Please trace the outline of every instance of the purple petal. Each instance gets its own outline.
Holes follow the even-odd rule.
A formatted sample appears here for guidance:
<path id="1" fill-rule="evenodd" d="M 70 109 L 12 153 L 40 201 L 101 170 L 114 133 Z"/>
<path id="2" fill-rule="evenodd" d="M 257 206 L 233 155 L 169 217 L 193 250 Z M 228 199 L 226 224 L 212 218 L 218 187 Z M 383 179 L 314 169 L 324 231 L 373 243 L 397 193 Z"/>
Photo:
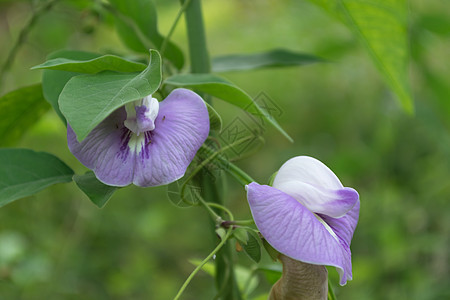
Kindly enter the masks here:
<path id="1" fill-rule="evenodd" d="M 358 200 L 354 207 L 344 216 L 340 218 L 334 218 L 329 216 L 323 215 L 319 215 L 331 228 L 333 231 L 346 246 L 346 248 L 350 246 L 354 231 L 358 222 L 360 207 L 360 201 Z"/>
<path id="2" fill-rule="evenodd" d="M 355 189 L 345 187 L 335 190 L 323 188 L 319 186 L 315 186 L 304 182 L 291 180 L 292 181 L 286 181 L 280 182 L 274 187 L 280 190 L 294 198 L 311 211 L 313 212 L 322 214 L 337 218 L 344 216 L 348 211 L 354 207 L 359 198 L 358 194 Z"/>
<path id="3" fill-rule="evenodd" d="M 133 152 L 129 151 L 127 138 L 128 140 L 130 131 L 123 125 L 126 115 L 125 108 L 120 108 L 114 112 L 103 121 L 80 143 L 77 140 L 76 135 L 68 124 L 67 130 L 68 146 L 73 155 L 83 164 L 87 167 L 93 170 L 99 180 L 108 185 L 121 186 L 125 186 L 131 183 L 133 179 L 135 156 Z"/>
<path id="4" fill-rule="evenodd" d="M 140 186 L 152 186 L 166 184 L 174 181 L 182 177 L 196 153 L 206 139 L 209 133 L 209 116 L 206 106 L 201 98 L 195 93 L 186 89 L 176 89 L 163 101 L 160 103 L 158 116 L 155 121 L 155 130 L 150 132 L 150 137 L 145 146 L 136 158 L 136 165 L 133 183 Z"/>
<path id="5" fill-rule="evenodd" d="M 342 240 L 340 236 L 329 230 L 328 226 L 322 223 L 318 216 L 314 214 L 292 197 L 273 187 L 252 183 L 247 186 L 247 195 L 253 217 L 257 226 L 267 241 L 277 250 L 285 255 L 302 262 L 320 265 L 327 265 L 336 267 L 340 277 L 340 284 L 343 285 L 352 278 L 351 263 L 351 253 L 348 244 Z"/>
<path id="6" fill-rule="evenodd" d="M 193 92 L 185 89 L 176 89 L 160 104 L 159 113 L 155 121 L 155 130 L 141 133 L 137 135 L 129 130 L 124 124 L 127 116 L 125 108 L 121 108 L 115 111 L 96 127 L 80 144 L 77 140 L 76 135 L 68 125 L 68 143 L 70 151 L 87 167 L 93 170 L 99 180 L 109 185 L 118 186 L 125 186 L 131 183 L 144 187 L 161 185 L 169 183 L 181 178 L 198 150 L 206 139 L 209 133 L 209 116 L 206 106 L 201 98 Z"/>

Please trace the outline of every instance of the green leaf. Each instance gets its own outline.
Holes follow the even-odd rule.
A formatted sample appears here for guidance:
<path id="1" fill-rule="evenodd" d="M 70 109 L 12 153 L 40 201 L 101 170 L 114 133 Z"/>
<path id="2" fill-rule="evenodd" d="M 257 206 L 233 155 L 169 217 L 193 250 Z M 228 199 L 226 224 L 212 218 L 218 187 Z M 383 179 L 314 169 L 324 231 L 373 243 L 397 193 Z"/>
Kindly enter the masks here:
<path id="1" fill-rule="evenodd" d="M 93 172 L 88 172 L 83 175 L 74 175 L 73 179 L 77 185 L 88 197 L 97 207 L 102 208 L 106 204 L 113 194 L 118 188 L 113 186 L 106 185 L 98 180 Z"/>
<path id="2" fill-rule="evenodd" d="M 107 70 L 121 72 L 140 72 L 147 68 L 145 64 L 134 62 L 115 55 L 104 55 L 102 56 L 88 60 L 78 60 L 65 58 L 61 57 L 49 60 L 41 64 L 31 68 L 32 69 L 46 69 L 67 71 L 71 72 L 86 73 L 92 74 Z"/>
<path id="3" fill-rule="evenodd" d="M 50 107 L 43 97 L 42 92 L 42 86 L 39 84 L 21 88 L 4 95 L 0 99 L 0 146 L 10 146 L 17 142 L 24 133 L 47 111 Z"/>
<path id="4" fill-rule="evenodd" d="M 209 116 L 210 124 L 210 130 L 212 130 L 220 132 L 222 129 L 222 119 L 215 109 L 210 105 L 206 102 L 205 103 L 207 107 Z"/>
<path id="5" fill-rule="evenodd" d="M 212 58 L 212 68 L 213 72 L 243 71 L 274 67 L 299 66 L 319 62 L 323 62 L 324 60 L 316 56 L 308 54 L 294 52 L 289 50 L 281 49 L 275 49 L 263 53 L 245 54 L 234 54 Z"/>
<path id="6" fill-rule="evenodd" d="M 109 72 L 103 72 L 98 74 L 88 75 L 81 75 L 71 78 L 62 91 L 59 98 L 59 103 L 61 111 L 76 134 L 79 141 L 81 141 L 87 136 L 90 131 L 115 110 L 127 103 L 140 99 L 155 92 L 158 89 L 161 82 L 161 59 L 159 53 L 155 50 L 150 50 L 150 65 L 141 73 L 137 74 L 135 73 L 125 74 Z"/>
<path id="7" fill-rule="evenodd" d="M 409 48 L 408 41 L 408 11 L 407 0 L 382 0 L 378 1 L 372 0 L 336 0 L 332 1 L 322 0 L 309 0 L 312 2 L 324 8 L 330 13 L 346 23 L 349 27 L 353 29 L 359 38 L 366 47 L 377 67 L 383 75 L 395 93 L 405 111 L 411 113 L 414 111 L 413 102 L 410 89 L 408 75 Z"/>
<path id="8" fill-rule="evenodd" d="M 0 150 L 0 206 L 5 205 L 15 200 L 32 195 L 42 190 L 51 185 L 58 183 L 70 182 L 74 173 L 67 165 L 54 155 L 43 152 L 36 152 L 29 149 L 19 149 L 5 148 Z"/>
<path id="9" fill-rule="evenodd" d="M 68 81 L 73 77 L 81 73 L 55 70 L 44 70 L 42 77 L 42 84 L 43 94 L 45 98 L 52 106 L 55 111 L 64 123 L 66 125 L 66 120 L 59 108 L 58 99 L 61 92 Z M 58 58 L 63 58 L 77 60 L 88 60 L 96 58 L 100 56 L 99 54 L 89 52 L 66 50 L 61 50 L 50 54 L 47 58 L 48 60 Z"/>
<path id="10" fill-rule="evenodd" d="M 257 105 L 249 95 L 233 84 L 221 77 L 210 74 L 178 74 L 180 75 L 175 75 L 165 80 L 165 84 L 176 86 L 192 88 L 202 92 L 207 93 L 215 97 L 219 98 L 240 108 L 245 110 L 254 115 L 263 117 L 289 140 L 292 141 L 292 138 L 287 134 L 270 114 Z"/>
<path id="11" fill-rule="evenodd" d="M 258 240 L 260 238 L 252 231 L 248 231 L 248 240 L 246 244 L 242 245 L 245 252 L 251 259 L 257 263 L 261 260 L 261 246 Z"/>
<path id="12" fill-rule="evenodd" d="M 164 37 L 159 33 L 157 23 L 157 15 L 156 8 L 152 0 L 109 0 L 114 8 L 114 16 L 118 34 L 127 47 L 135 51 L 143 53 L 147 53 L 148 49 L 154 47 L 160 49 L 164 41 Z M 164 56 L 172 62 L 177 69 L 181 69 L 184 64 L 184 59 L 182 51 L 176 45 L 169 41 L 166 48 Z"/>
<path id="13" fill-rule="evenodd" d="M 237 227 L 237 228 L 233 230 L 233 235 L 242 245 L 246 245 L 248 241 L 249 237 L 249 236 L 246 229 L 239 227 Z"/>

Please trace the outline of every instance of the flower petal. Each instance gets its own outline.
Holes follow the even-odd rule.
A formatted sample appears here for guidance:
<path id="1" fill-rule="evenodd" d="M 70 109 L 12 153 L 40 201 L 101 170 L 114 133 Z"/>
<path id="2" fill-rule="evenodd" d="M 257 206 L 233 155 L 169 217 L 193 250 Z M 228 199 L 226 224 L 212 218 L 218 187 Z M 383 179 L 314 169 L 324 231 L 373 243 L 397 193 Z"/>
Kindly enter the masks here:
<path id="1" fill-rule="evenodd" d="M 327 265 L 336 267 L 340 277 L 340 284 L 343 285 L 352 278 L 351 261 L 351 253 L 348 244 L 341 240 L 340 235 L 333 236 L 321 222 L 318 217 L 301 204 L 295 199 L 287 194 L 273 187 L 252 183 L 247 186 L 247 195 L 253 217 L 257 226 L 267 241 L 277 250 L 285 255 L 297 260 L 308 263 L 320 265 Z"/>
<path id="2" fill-rule="evenodd" d="M 150 132 L 150 138 L 145 144 L 143 149 L 137 154 L 133 183 L 139 186 L 153 186 L 166 184 L 181 178 L 198 150 L 206 139 L 209 133 L 209 115 L 205 104 L 200 96 L 190 90 L 184 89 L 176 89 L 163 101 L 159 105 L 159 111 L 158 116 L 155 121 L 155 129 Z"/>
<path id="3" fill-rule="evenodd" d="M 131 183 L 144 187 L 162 185 L 172 182 L 182 177 L 196 153 L 209 134 L 209 116 L 206 106 L 201 98 L 193 92 L 185 89 L 176 89 L 165 100 L 160 103 L 159 114 L 155 121 L 155 130 L 142 133 L 138 136 L 123 125 L 128 115 L 124 107 L 115 111 L 97 126 L 80 144 L 77 140 L 76 135 L 68 125 L 68 143 L 70 151 L 87 167 L 93 170 L 98 179 L 106 184 L 116 186 L 125 186 Z"/>
<path id="4" fill-rule="evenodd" d="M 337 190 L 343 188 L 343 186 L 335 174 L 324 164 L 320 161 L 314 158 L 306 156 L 297 156 L 285 162 L 279 170 L 274 180 L 273 185 L 275 187 L 280 184 L 287 181 L 300 181 L 314 186 L 333 190 Z"/>
<path id="5" fill-rule="evenodd" d="M 284 192 L 294 198 L 306 207 L 313 212 L 322 214 L 337 218 L 344 216 L 355 205 L 359 198 L 358 194 L 355 189 L 345 187 L 335 190 L 323 188 L 299 181 L 286 181 L 278 182 L 274 187 Z"/>
<path id="6" fill-rule="evenodd" d="M 333 231 L 338 237 L 348 247 L 350 246 L 352 237 L 359 219 L 360 203 L 359 199 L 352 209 L 344 216 L 340 218 L 334 218 L 329 216 L 323 215 L 319 215 L 323 220 L 323 221 L 327 223 Z"/>
<path id="7" fill-rule="evenodd" d="M 286 193 L 294 198 L 313 212 L 322 214 L 337 218 L 342 217 L 355 205 L 359 198 L 358 194 L 354 189 L 343 186 L 337 177 L 328 167 L 318 160 L 314 158 L 306 156 L 298 156 L 287 161 L 280 169 L 274 179 L 273 186 L 274 187 Z"/>
<path id="8" fill-rule="evenodd" d="M 78 142 L 75 134 L 69 124 L 67 131 L 68 146 L 73 155 L 83 164 L 87 167 L 93 170 L 97 178 L 105 184 L 116 186 L 125 186 L 129 184 L 133 181 L 135 158 L 134 152 L 130 151 L 128 145 L 129 135 L 130 131 L 123 125 L 126 115 L 125 108 L 120 108 L 114 112 L 103 121 L 92 131 L 88 135 L 81 143 Z"/>

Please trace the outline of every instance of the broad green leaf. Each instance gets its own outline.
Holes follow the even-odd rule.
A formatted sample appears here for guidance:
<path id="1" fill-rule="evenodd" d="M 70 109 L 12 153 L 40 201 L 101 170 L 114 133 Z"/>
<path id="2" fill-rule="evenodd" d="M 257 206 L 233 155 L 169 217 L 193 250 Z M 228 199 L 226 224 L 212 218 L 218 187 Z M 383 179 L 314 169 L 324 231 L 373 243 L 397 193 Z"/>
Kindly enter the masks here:
<path id="1" fill-rule="evenodd" d="M 51 104 L 53 108 L 64 123 L 66 125 L 66 120 L 61 112 L 59 107 L 58 100 L 60 94 L 67 82 L 73 77 L 81 73 L 63 71 L 55 70 L 43 70 L 42 80 L 42 84 L 43 94 L 46 100 Z M 100 56 L 99 54 L 89 52 L 66 50 L 61 50 L 50 54 L 47 58 L 48 60 L 58 58 L 63 58 L 77 60 L 88 60 L 96 58 Z"/>
<path id="2" fill-rule="evenodd" d="M 212 130 L 220 132 L 222 129 L 222 119 L 215 109 L 210 105 L 206 102 L 205 103 L 207 107 L 209 116 L 210 124 L 210 130 Z"/>
<path id="3" fill-rule="evenodd" d="M 195 89 L 221 99 L 238 107 L 247 111 L 256 116 L 262 116 L 266 120 L 280 132 L 290 141 L 293 139 L 287 134 L 270 114 L 257 105 L 249 95 L 233 84 L 221 77 L 210 74 L 178 74 L 180 75 L 175 75 L 165 80 L 165 84 L 182 87 L 186 87 Z"/>
<path id="4" fill-rule="evenodd" d="M 309 0 L 322 7 L 334 16 L 345 22 L 355 32 L 366 47 L 377 67 L 383 75 L 395 93 L 405 111 L 412 113 L 414 109 L 408 77 L 409 48 L 408 37 L 408 11 L 407 0 L 371 0 L 367 1 L 363 0 Z"/>
<path id="5" fill-rule="evenodd" d="M 250 231 L 248 231 L 248 239 L 247 243 L 243 245 L 243 248 L 245 252 L 251 259 L 257 263 L 261 260 L 261 246 L 258 240 L 259 238 L 254 232 Z"/>
<path id="6" fill-rule="evenodd" d="M 85 60 L 77 60 L 60 57 L 46 61 L 42 64 L 36 66 L 30 69 L 44 69 L 68 71 L 70 72 L 87 73 L 92 74 L 107 70 L 121 72 L 140 72 L 147 68 L 145 64 L 134 62 L 115 55 L 104 55 L 93 59 Z"/>
<path id="7" fill-rule="evenodd" d="M 127 47 L 135 51 L 143 53 L 147 53 L 148 49 L 154 47 L 160 50 L 165 38 L 159 33 L 157 23 L 157 13 L 156 8 L 152 0 L 109 0 L 113 7 L 114 15 L 118 34 Z M 182 51 L 176 45 L 169 41 L 165 50 L 164 56 L 172 62 L 177 69 L 181 69 L 184 64 L 184 59 Z"/>
<path id="8" fill-rule="evenodd" d="M 36 152 L 29 149 L 21 149 L 5 148 L 0 150 L 0 206 L 5 205 L 15 200 L 32 195 L 42 190 L 51 185 L 58 183 L 70 182 L 74 173 L 67 165 L 54 155 L 43 152 Z"/>
<path id="9" fill-rule="evenodd" d="M 216 57 L 212 59 L 212 68 L 213 72 L 242 71 L 274 67 L 297 66 L 319 62 L 323 62 L 324 60 L 316 56 L 308 54 L 294 52 L 289 50 L 281 49 L 275 49 L 263 53 L 245 54 L 235 54 Z"/>
<path id="10" fill-rule="evenodd" d="M 93 172 L 88 172 L 83 175 L 74 175 L 73 179 L 77 185 L 88 197 L 97 207 L 102 208 L 106 204 L 113 194 L 118 188 L 113 186 L 106 185 L 98 180 Z"/>
<path id="11" fill-rule="evenodd" d="M 40 118 L 50 107 L 43 97 L 42 92 L 42 86 L 39 84 L 21 88 L 8 93 L 0 98 L 0 146 L 11 146 Z"/>
<path id="12" fill-rule="evenodd" d="M 91 75 L 81 75 L 71 78 L 62 91 L 59 98 L 59 104 L 61 111 L 76 134 L 79 141 L 81 141 L 87 136 L 90 131 L 115 110 L 127 103 L 140 99 L 153 93 L 158 89 L 161 82 L 161 59 L 157 51 L 151 49 L 150 54 L 150 62 L 147 68 L 141 73 L 132 73 L 128 74 L 109 72 L 104 72 Z"/>

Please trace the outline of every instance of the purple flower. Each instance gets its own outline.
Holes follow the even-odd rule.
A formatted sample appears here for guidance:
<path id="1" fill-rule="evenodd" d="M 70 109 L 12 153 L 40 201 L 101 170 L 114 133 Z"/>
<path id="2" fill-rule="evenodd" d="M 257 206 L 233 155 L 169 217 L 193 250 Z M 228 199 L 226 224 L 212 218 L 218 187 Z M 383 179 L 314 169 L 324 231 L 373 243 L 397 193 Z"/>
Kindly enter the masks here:
<path id="1" fill-rule="evenodd" d="M 184 89 L 176 89 L 163 101 L 159 103 L 155 98 L 148 96 L 140 100 L 129 103 L 115 111 L 103 121 L 80 143 L 70 125 L 67 134 L 69 149 L 78 160 L 87 167 L 93 170 L 98 179 L 106 184 L 116 186 L 125 186 L 131 183 L 142 187 L 155 186 L 167 184 L 181 178 L 198 150 L 206 139 L 209 133 L 209 118 L 206 106 L 202 99 L 194 92 Z"/>
<path id="2" fill-rule="evenodd" d="M 340 284 L 345 285 L 347 280 L 352 280 L 352 272 L 350 244 L 359 216 L 360 203 L 358 193 L 352 188 L 344 187 L 334 173 L 325 165 L 312 157 L 298 156 L 289 160 L 280 168 L 273 182 L 273 187 L 252 182 L 247 187 L 247 196 L 255 223 L 266 240 L 277 250 L 281 253 L 296 260 L 311 264 L 335 266 L 340 276 Z"/>

